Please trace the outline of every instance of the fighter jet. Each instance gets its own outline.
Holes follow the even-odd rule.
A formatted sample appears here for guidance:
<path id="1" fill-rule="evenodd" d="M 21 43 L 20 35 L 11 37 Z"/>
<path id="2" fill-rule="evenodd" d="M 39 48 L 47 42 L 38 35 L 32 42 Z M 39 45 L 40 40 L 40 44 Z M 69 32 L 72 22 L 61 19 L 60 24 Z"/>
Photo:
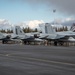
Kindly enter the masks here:
<path id="1" fill-rule="evenodd" d="M 68 31 L 60 32 L 56 32 L 52 27 L 50 23 L 46 23 L 43 25 L 39 25 L 42 31 L 42 34 L 48 36 L 44 39 L 51 41 L 53 41 L 55 46 L 56 44 L 57 46 L 57 43 L 63 44 L 63 42 L 70 41 L 75 41 L 74 37 L 75 39 L 75 32 L 71 31 L 72 30 Z M 73 39 L 70 38 L 71 36 L 72 38 Z"/>
<path id="2" fill-rule="evenodd" d="M 15 26 L 13 30 L 13 33 L 12 34 L 0 33 L 0 41 L 1 39 L 3 44 L 8 42 L 9 41 L 19 41 L 17 40 L 22 41 L 23 41 L 24 44 L 31 42 L 42 42 L 43 40 L 38 38 L 38 33 L 24 33 L 22 29 L 21 30 L 20 26 Z"/>

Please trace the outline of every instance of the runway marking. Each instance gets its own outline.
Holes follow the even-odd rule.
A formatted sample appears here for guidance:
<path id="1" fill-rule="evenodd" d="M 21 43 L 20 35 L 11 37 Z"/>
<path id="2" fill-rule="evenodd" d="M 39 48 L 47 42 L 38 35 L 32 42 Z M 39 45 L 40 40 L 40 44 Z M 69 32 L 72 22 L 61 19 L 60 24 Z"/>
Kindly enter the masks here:
<path id="1" fill-rule="evenodd" d="M 11 54 L 0 54 L 0 56 L 9 56 Z"/>
<path id="2" fill-rule="evenodd" d="M 59 64 L 63 64 L 68 65 L 75 66 L 75 64 L 71 63 L 64 62 L 54 61 L 49 60 L 45 59 L 41 59 L 33 58 L 25 58 L 28 59 L 37 61 L 50 63 Z"/>
<path id="3" fill-rule="evenodd" d="M 62 62 L 58 61 L 53 61 L 45 59 L 32 58 L 28 57 L 18 57 L 20 58 L 29 59 L 30 60 L 42 62 L 48 63 L 61 64 L 73 66 L 75 66 L 75 64 L 67 62 L 63 62 L 62 60 Z M 12 54 L 0 54 L 2 56 L 7 56 L 14 57 Z"/>

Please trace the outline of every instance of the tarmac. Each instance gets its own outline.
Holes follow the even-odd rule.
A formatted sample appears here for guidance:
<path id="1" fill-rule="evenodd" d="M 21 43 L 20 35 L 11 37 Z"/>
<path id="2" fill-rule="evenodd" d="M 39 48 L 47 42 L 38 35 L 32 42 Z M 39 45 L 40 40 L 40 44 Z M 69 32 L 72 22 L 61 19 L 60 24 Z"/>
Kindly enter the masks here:
<path id="1" fill-rule="evenodd" d="M 11 44 L 0 44 L 0 75 L 75 75 L 75 47 L 73 46 L 64 47 L 62 46 L 52 46 L 36 45 L 27 45 Z"/>

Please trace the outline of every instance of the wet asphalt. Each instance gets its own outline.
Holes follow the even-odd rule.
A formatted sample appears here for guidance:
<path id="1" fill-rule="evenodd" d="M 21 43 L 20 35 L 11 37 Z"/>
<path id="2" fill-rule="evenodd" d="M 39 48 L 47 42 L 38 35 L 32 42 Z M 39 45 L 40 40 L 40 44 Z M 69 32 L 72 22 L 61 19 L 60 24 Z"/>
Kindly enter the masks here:
<path id="1" fill-rule="evenodd" d="M 75 75 L 75 47 L 73 46 L 63 47 L 65 46 L 52 46 L 36 45 L 27 45 L 11 44 L 0 44 L 0 75 Z"/>

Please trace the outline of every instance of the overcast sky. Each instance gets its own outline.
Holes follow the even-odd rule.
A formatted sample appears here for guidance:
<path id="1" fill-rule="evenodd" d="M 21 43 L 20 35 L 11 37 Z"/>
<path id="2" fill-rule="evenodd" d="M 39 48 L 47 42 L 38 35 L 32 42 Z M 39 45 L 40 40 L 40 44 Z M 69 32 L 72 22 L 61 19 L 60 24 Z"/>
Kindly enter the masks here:
<path id="1" fill-rule="evenodd" d="M 13 24 L 15 24 L 20 23 L 25 21 L 25 22 L 38 20 L 39 23 L 39 21 L 44 22 L 50 22 L 54 20 L 55 19 L 62 19 L 71 18 L 71 21 L 75 16 L 75 0 L 0 0 L 0 23 L 2 19 L 3 21 L 3 19 L 9 21 Z M 55 14 L 54 12 L 53 14 L 53 10 L 56 10 Z"/>

